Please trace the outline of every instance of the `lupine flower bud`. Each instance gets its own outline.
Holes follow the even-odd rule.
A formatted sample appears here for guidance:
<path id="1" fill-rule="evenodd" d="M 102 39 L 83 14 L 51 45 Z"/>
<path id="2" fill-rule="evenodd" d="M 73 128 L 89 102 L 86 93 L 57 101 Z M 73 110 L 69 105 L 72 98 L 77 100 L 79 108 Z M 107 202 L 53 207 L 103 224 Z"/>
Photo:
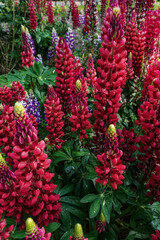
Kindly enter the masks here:
<path id="1" fill-rule="evenodd" d="M 96 222 L 96 231 L 97 229 L 100 235 L 102 231 L 106 231 L 105 230 L 106 223 L 105 218 L 102 212 L 101 213 L 97 221 Z"/>
<path id="2" fill-rule="evenodd" d="M 76 83 L 76 87 L 78 91 L 79 89 L 79 92 L 82 88 L 82 84 L 80 80 L 77 80 Z"/>
<path id="3" fill-rule="evenodd" d="M 45 232 L 44 228 L 41 228 L 41 229 L 37 227 L 37 226 L 32 218 L 28 218 L 26 221 L 26 234 L 27 234 L 26 238 L 27 240 L 31 239 L 32 240 L 36 239 L 41 240 L 49 240 L 51 237 L 51 233 L 49 233 L 45 234 Z"/>
<path id="4" fill-rule="evenodd" d="M 70 240 L 88 240 L 88 238 L 84 238 L 83 230 L 81 224 L 77 223 L 74 228 L 74 235 L 70 237 Z"/>

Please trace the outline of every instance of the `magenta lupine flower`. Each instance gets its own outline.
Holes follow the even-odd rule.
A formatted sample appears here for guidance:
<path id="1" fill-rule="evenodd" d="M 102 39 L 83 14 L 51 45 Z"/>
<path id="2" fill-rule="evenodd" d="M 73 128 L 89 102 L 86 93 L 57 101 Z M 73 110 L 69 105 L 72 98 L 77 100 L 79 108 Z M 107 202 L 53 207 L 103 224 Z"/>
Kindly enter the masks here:
<path id="1" fill-rule="evenodd" d="M 14 227 L 14 225 L 12 225 L 8 227 L 4 230 L 4 229 L 6 225 L 6 219 L 3 219 L 0 223 L 0 240 L 5 240 L 9 239 L 10 235 L 10 234 L 12 231 Z"/>
<path id="2" fill-rule="evenodd" d="M 97 80 L 96 71 L 94 67 L 92 55 L 90 53 L 89 55 L 88 62 L 88 66 L 86 72 L 87 77 L 86 78 L 88 86 L 92 87 L 91 88 L 91 93 L 93 96 L 94 92 L 95 84 Z"/>
<path id="3" fill-rule="evenodd" d="M 14 174 L 7 165 L 6 161 L 4 159 L 0 153 L 0 184 L 2 184 L 5 189 L 10 189 L 8 188 L 12 185 L 15 186 L 15 184 L 16 178 Z"/>
<path id="4" fill-rule="evenodd" d="M 100 235 L 102 231 L 106 231 L 105 230 L 106 223 L 105 218 L 102 212 L 101 213 L 97 221 L 96 222 L 96 231 L 97 229 Z"/>
<path id="5" fill-rule="evenodd" d="M 104 146 L 104 153 L 100 154 L 102 155 L 97 155 L 97 157 L 101 165 L 95 167 L 96 172 L 99 177 L 96 181 L 98 183 L 102 183 L 103 185 L 104 186 L 108 184 L 108 182 L 113 189 L 117 189 L 117 185 L 124 183 L 122 181 L 124 178 L 123 173 L 126 166 L 122 164 L 122 160 L 120 159 L 123 153 L 120 149 L 119 151 L 119 145 L 115 127 L 112 123 L 108 128 L 107 131 L 107 136 L 106 143 Z"/>
<path id="6" fill-rule="evenodd" d="M 104 146 L 106 133 L 108 127 L 110 123 L 116 124 L 118 120 L 117 113 L 121 104 L 119 102 L 121 97 L 122 89 L 125 85 L 126 81 L 126 63 L 127 57 L 126 59 L 127 52 L 125 49 L 125 39 L 123 36 L 123 32 L 120 17 L 120 7 L 116 7 L 112 10 L 108 8 L 106 13 L 106 17 L 104 20 L 104 24 L 102 38 L 105 42 L 102 42 L 102 48 L 100 48 L 101 57 L 98 61 L 99 66 L 97 69 L 99 73 L 99 77 L 97 78 L 97 82 L 95 85 L 95 104 L 96 108 L 94 112 L 95 121 L 94 128 L 96 135 L 93 139 L 98 145 L 102 147 Z"/>
<path id="7" fill-rule="evenodd" d="M 52 0 L 49 0 L 47 6 L 48 22 L 51 24 L 55 23 L 54 22 L 54 18 L 53 9 Z"/>
<path id="8" fill-rule="evenodd" d="M 30 26 L 31 29 L 36 30 L 36 29 L 38 26 L 37 19 L 36 10 L 34 2 L 34 0 L 29 0 L 28 7 L 29 12 Z"/>
<path id="9" fill-rule="evenodd" d="M 50 240 L 51 236 L 51 233 L 49 233 L 45 234 L 45 230 L 44 227 L 40 228 L 37 227 L 39 226 L 37 226 L 32 218 L 28 218 L 26 221 L 26 240 L 36 240 L 34 239 L 41 240 Z"/>

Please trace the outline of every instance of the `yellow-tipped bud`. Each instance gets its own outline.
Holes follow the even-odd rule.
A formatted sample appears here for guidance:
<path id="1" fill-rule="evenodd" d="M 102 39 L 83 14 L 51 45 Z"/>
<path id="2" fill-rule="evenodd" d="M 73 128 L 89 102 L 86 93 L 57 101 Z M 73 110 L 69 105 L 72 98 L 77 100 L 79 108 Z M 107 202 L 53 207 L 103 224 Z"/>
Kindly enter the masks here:
<path id="1" fill-rule="evenodd" d="M 114 7 L 113 9 L 113 13 L 115 14 L 116 18 L 120 12 L 120 8 L 118 7 Z"/>
<path id="2" fill-rule="evenodd" d="M 0 111 L 3 111 L 3 106 L 4 105 L 0 104 Z"/>
<path id="3" fill-rule="evenodd" d="M 26 30 L 24 26 L 22 24 L 21 26 L 21 32 L 25 32 Z"/>
<path id="4" fill-rule="evenodd" d="M 109 137 L 113 137 L 116 136 L 116 129 L 114 125 L 112 124 L 110 124 L 107 130 L 107 135 L 108 133 Z"/>
<path id="5" fill-rule="evenodd" d="M 0 153 L 0 167 L 3 166 L 7 165 L 6 164 L 6 162 Z"/>
<path id="6" fill-rule="evenodd" d="M 129 52 L 129 59 L 132 59 L 132 52 Z"/>
<path id="7" fill-rule="evenodd" d="M 82 238 L 83 236 L 83 230 L 81 224 L 77 223 L 74 228 L 74 237 L 77 238 Z"/>
<path id="8" fill-rule="evenodd" d="M 37 227 L 33 219 L 32 218 L 28 218 L 26 221 L 26 231 L 30 233 L 34 233 Z"/>
<path id="9" fill-rule="evenodd" d="M 82 84 L 80 80 L 77 80 L 76 83 L 76 88 L 79 90 L 83 89 L 82 88 Z"/>
<path id="10" fill-rule="evenodd" d="M 99 221 L 104 222 L 105 222 L 105 218 L 102 212 L 101 213 L 99 217 Z"/>
<path id="11" fill-rule="evenodd" d="M 89 53 L 89 58 L 93 56 L 91 55 L 93 54 Z"/>
<path id="12" fill-rule="evenodd" d="M 14 108 L 14 112 L 17 117 L 21 116 L 22 118 L 26 113 L 26 111 L 21 102 L 16 102 Z"/>

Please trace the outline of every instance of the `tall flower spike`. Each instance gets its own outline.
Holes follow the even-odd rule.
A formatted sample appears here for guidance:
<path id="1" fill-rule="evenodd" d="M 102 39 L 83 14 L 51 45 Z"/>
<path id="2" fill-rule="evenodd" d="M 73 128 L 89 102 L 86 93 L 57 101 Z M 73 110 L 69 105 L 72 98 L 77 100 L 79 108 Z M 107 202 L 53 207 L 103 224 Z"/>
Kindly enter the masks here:
<path id="1" fill-rule="evenodd" d="M 53 7 L 52 3 L 53 5 L 52 0 L 49 0 L 48 3 L 47 7 L 48 21 L 50 24 L 53 24 L 54 22 Z"/>
<path id="2" fill-rule="evenodd" d="M 97 79 L 96 75 L 96 71 L 94 67 L 93 58 L 91 54 L 89 54 L 88 62 L 88 66 L 86 72 L 87 77 L 86 78 L 88 86 L 92 87 L 91 88 L 91 94 L 94 95 L 95 84 L 96 84 Z"/>
<path id="3" fill-rule="evenodd" d="M 14 225 L 10 225 L 12 226 L 6 228 L 4 232 L 4 229 L 6 225 L 6 219 L 3 219 L 0 223 L 0 239 L 6 240 L 9 239 L 10 235 L 10 234 L 12 231 L 14 227 Z"/>
<path id="4" fill-rule="evenodd" d="M 88 238 L 84 238 L 83 230 L 81 224 L 77 223 L 74 228 L 74 235 L 70 237 L 70 240 L 88 240 Z"/>
<path id="5" fill-rule="evenodd" d="M 28 218 L 26 221 L 26 240 L 32 239 L 31 240 L 37 239 L 40 240 L 50 240 L 51 237 L 51 233 L 49 233 L 45 234 L 45 230 L 43 226 L 41 229 L 37 226 L 32 218 Z"/>
<path id="6" fill-rule="evenodd" d="M 60 37 L 58 45 L 56 48 L 56 56 L 55 63 L 56 61 L 55 67 L 56 67 L 55 71 L 57 72 L 56 83 L 55 81 L 56 87 L 55 91 L 56 91 L 61 103 L 62 107 L 62 111 L 66 114 L 70 113 L 71 109 L 71 104 L 72 100 L 71 98 L 73 86 L 74 76 L 75 71 L 74 68 L 74 57 L 73 57 L 70 49 L 69 48 L 67 43 L 64 38 Z"/>
<path id="7" fill-rule="evenodd" d="M 73 28 L 77 28 L 79 25 L 79 12 L 77 4 L 76 5 L 75 0 L 71 0 L 70 3 L 71 13 L 73 25 Z"/>
<path id="8" fill-rule="evenodd" d="M 102 212 L 101 213 L 97 221 L 96 222 L 96 231 L 97 229 L 100 235 L 102 231 L 106 231 L 105 230 L 106 223 L 105 218 Z"/>
<path id="9" fill-rule="evenodd" d="M 99 77 L 97 78 L 97 82 L 95 86 L 95 104 L 96 108 L 94 112 L 95 121 L 94 128 L 96 135 L 94 138 L 96 145 L 102 148 L 105 142 L 105 139 L 107 128 L 111 123 L 116 124 L 118 120 L 116 113 L 118 112 L 120 105 L 119 101 L 120 101 L 122 89 L 125 85 L 126 81 L 126 55 L 127 53 L 125 49 L 125 39 L 123 36 L 123 32 L 120 17 L 120 7 L 116 7 L 112 10 L 108 8 L 106 12 L 106 17 L 104 20 L 104 24 L 102 38 L 105 42 L 102 42 L 102 48 L 100 48 L 101 57 L 98 61 L 99 66 L 97 69 L 99 73 Z"/>
<path id="10" fill-rule="evenodd" d="M 104 146 L 104 153 L 100 154 L 102 155 L 97 155 L 98 160 L 101 162 L 101 165 L 95 167 L 96 172 L 99 177 L 96 181 L 98 183 L 102 183 L 103 185 L 104 186 L 108 184 L 109 183 L 113 189 L 117 189 L 117 185 L 124 183 L 121 181 L 124 179 L 123 172 L 126 167 L 127 166 L 123 165 L 121 160 L 120 159 L 123 153 L 120 149 L 119 151 L 119 147 L 116 130 L 114 125 L 112 124 L 108 126 L 107 132 L 107 136 L 106 143 Z"/>
<path id="11" fill-rule="evenodd" d="M 21 26 L 22 34 L 22 47 L 23 51 L 21 52 L 22 60 L 22 66 L 25 66 L 29 68 L 29 67 L 33 66 L 33 61 L 34 63 L 35 57 L 33 56 L 33 52 L 30 46 L 27 36 L 26 31 L 24 26 Z"/>
<path id="12" fill-rule="evenodd" d="M 34 42 L 32 37 L 29 32 L 27 28 L 26 27 L 26 32 L 28 39 L 28 41 L 32 50 L 34 57 L 36 53 Z"/>
<path id="13" fill-rule="evenodd" d="M 47 137 L 50 145 L 55 149 L 60 149 L 62 144 L 64 141 L 60 138 L 62 138 L 64 134 L 62 130 L 62 129 L 64 125 L 62 119 L 64 115 L 64 114 L 61 110 L 60 100 L 59 99 L 52 85 L 48 85 L 48 90 L 46 102 L 44 105 L 45 106 L 45 110 L 46 116 L 45 114 L 47 124 L 46 128 L 49 133 Z"/>
<path id="14" fill-rule="evenodd" d="M 76 82 L 76 86 L 75 95 L 73 95 L 72 110 L 72 114 L 69 120 L 72 124 L 72 126 L 71 131 L 75 132 L 78 131 L 79 137 L 80 140 L 84 138 L 88 138 L 88 135 L 86 134 L 86 130 L 91 128 L 92 126 L 88 120 L 92 115 L 93 114 L 89 113 L 87 102 L 86 94 L 86 90 L 83 89 L 83 86 L 80 80 L 77 80 Z"/>
<path id="15" fill-rule="evenodd" d="M 30 24 L 30 28 L 34 30 L 36 30 L 36 29 L 38 26 L 37 19 L 36 10 L 34 2 L 34 0 L 29 0 L 28 7 L 29 12 Z"/>
<path id="16" fill-rule="evenodd" d="M 38 218 L 38 223 L 40 227 L 48 225 L 48 223 L 53 222 L 58 222 L 60 213 L 61 212 L 60 205 L 58 201 L 60 196 L 53 192 L 57 186 L 49 181 L 54 177 L 54 173 L 50 173 L 48 169 L 50 165 L 51 161 L 45 153 L 44 154 L 45 145 L 44 141 L 38 142 L 37 131 L 26 113 L 26 111 L 21 103 L 16 103 L 14 109 L 16 121 L 17 121 L 16 126 L 17 131 L 15 137 L 15 146 L 13 149 L 13 153 L 8 154 L 13 160 L 13 167 L 15 171 L 15 175 L 20 181 L 21 187 L 26 188 L 27 195 L 25 198 L 21 198 L 21 200 L 24 205 L 22 215 L 24 211 L 28 212 L 31 216 Z"/>
<path id="17" fill-rule="evenodd" d="M 72 53 L 74 53 L 75 45 L 74 33 L 73 32 L 71 28 L 68 28 L 68 32 L 67 32 L 65 37 L 66 41 L 68 43 L 70 50 L 71 48 Z"/>

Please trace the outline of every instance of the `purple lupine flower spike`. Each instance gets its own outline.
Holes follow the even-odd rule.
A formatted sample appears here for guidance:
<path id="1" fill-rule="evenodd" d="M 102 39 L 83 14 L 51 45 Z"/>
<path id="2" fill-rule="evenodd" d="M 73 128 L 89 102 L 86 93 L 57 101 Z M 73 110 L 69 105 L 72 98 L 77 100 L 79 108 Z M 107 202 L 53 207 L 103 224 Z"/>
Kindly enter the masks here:
<path id="1" fill-rule="evenodd" d="M 16 178 L 13 172 L 11 171 L 6 162 L 0 153 L 0 184 L 2 184 L 5 189 L 11 188 L 10 187 L 11 185 L 15 185 L 15 182 Z"/>
<path id="2" fill-rule="evenodd" d="M 41 123 L 41 119 L 42 117 L 40 113 L 41 111 L 40 107 L 40 103 L 37 99 L 35 95 L 33 93 L 31 89 L 29 95 L 26 95 L 26 102 L 23 101 L 22 103 L 25 108 L 27 113 L 29 116 L 32 115 L 36 118 L 37 123 Z"/>
<path id="3" fill-rule="evenodd" d="M 35 61 L 40 62 L 43 66 L 43 60 L 41 54 L 38 54 L 36 58 L 35 57 Z"/>
<path id="4" fill-rule="evenodd" d="M 52 31 L 52 35 L 51 40 L 53 48 L 54 51 L 56 46 L 57 46 L 59 39 L 59 38 L 55 29 L 53 27 Z"/>
<path id="5" fill-rule="evenodd" d="M 34 42 L 32 37 L 29 32 L 27 28 L 26 27 L 26 32 L 28 40 L 28 41 L 33 52 L 34 57 L 36 53 Z"/>
<path id="6" fill-rule="evenodd" d="M 66 42 L 68 43 L 70 50 L 71 48 L 72 54 L 74 52 L 75 46 L 75 41 L 74 34 L 71 28 L 68 28 L 68 32 L 66 34 L 66 38 L 65 36 Z"/>
<path id="7" fill-rule="evenodd" d="M 48 50 L 47 60 L 50 61 L 53 59 L 54 55 L 54 49 L 51 45 Z"/>
<path id="8" fill-rule="evenodd" d="M 85 14 L 81 13 L 83 14 L 79 14 L 79 26 L 83 27 L 83 26 L 85 23 Z"/>

